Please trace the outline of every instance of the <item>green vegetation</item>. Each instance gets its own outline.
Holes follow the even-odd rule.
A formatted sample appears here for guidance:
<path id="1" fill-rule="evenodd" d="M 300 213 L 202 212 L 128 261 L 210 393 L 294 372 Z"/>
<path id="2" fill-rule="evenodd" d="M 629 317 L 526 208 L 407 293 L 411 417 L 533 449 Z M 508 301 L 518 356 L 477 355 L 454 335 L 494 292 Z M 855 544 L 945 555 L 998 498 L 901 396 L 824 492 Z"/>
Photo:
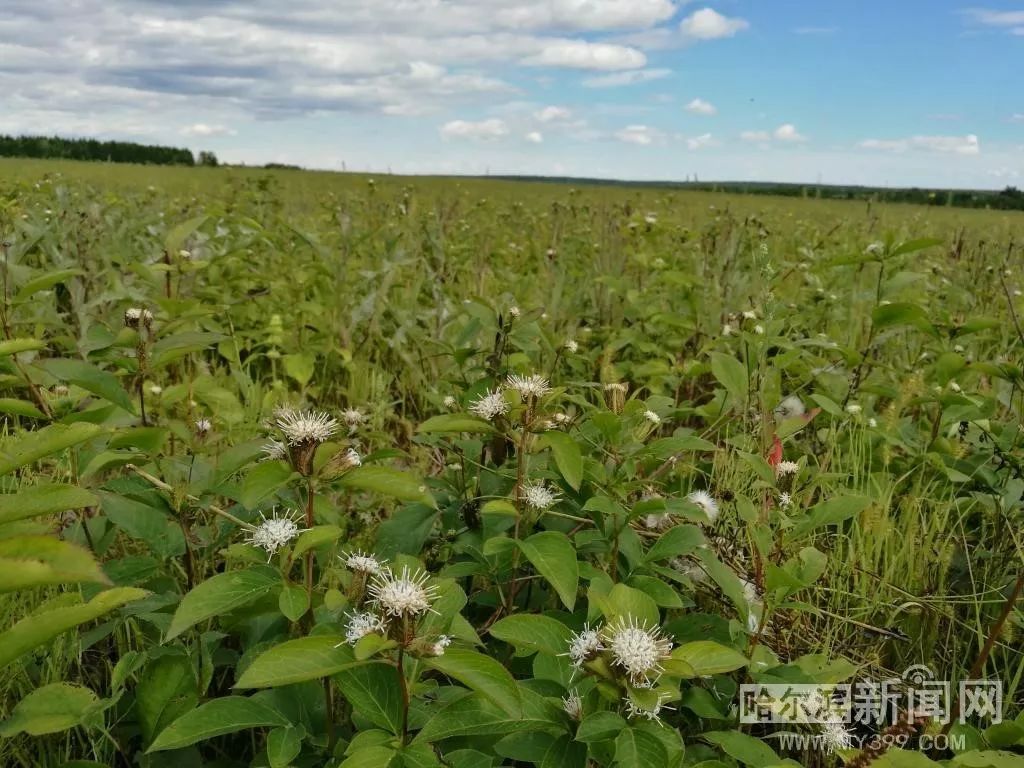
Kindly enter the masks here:
<path id="1" fill-rule="evenodd" d="M 115 141 L 100 141 L 95 139 L 36 136 L 20 136 L 0 135 L 0 157 L 72 160 L 164 165 L 192 165 L 197 162 L 190 150 L 156 145 L 145 145 L 133 142 Z M 216 159 L 210 152 L 202 152 L 199 159 L 200 165 L 216 165 Z"/>
<path id="2" fill-rule="evenodd" d="M 0 764 L 7 766 L 409 766 L 679 766 L 769 768 L 773 765 L 1016 768 L 1024 764 L 1022 620 L 1024 475 L 1020 242 L 1024 219 L 1015 213 L 624 187 L 365 177 L 307 172 L 0 161 L 2 263 L 0 505 Z M 920 663 L 945 680 L 988 678 L 1004 686 L 1003 724 L 973 717 L 953 727 L 953 749 L 919 750 L 945 729 L 935 718 L 846 731 L 817 724 L 754 726 L 738 723 L 739 683 L 832 684 L 894 677 Z M 826 737 L 831 750 L 787 748 L 779 730 Z"/>

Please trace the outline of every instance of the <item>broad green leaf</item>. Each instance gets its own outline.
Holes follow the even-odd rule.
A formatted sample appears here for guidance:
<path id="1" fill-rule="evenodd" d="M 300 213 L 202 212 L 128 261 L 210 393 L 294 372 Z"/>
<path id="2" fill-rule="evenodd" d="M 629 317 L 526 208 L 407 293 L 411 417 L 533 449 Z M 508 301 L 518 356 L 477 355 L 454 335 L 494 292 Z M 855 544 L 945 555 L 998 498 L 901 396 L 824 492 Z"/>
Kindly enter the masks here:
<path id="1" fill-rule="evenodd" d="M 253 660 L 238 679 L 235 687 L 240 689 L 277 687 L 317 679 L 334 674 L 356 663 L 351 647 L 344 643 L 344 638 L 336 635 L 318 635 L 287 641 L 267 650 Z"/>
<path id="2" fill-rule="evenodd" d="M 55 358 L 37 362 L 37 365 L 56 378 L 73 384 L 133 414 L 135 413 L 135 407 L 131 398 L 122 386 L 120 381 L 114 374 L 100 369 L 86 361 L 62 358 Z"/>
<path id="3" fill-rule="evenodd" d="M 29 418 L 40 419 L 45 418 L 45 414 L 32 402 L 15 398 L 0 398 L 0 413 L 2 413 Z"/>
<path id="4" fill-rule="evenodd" d="M 675 558 L 692 553 L 700 547 L 705 541 L 703 534 L 698 526 L 690 524 L 674 526 L 663 534 L 651 547 L 644 558 L 644 562 L 648 563 Z"/>
<path id="5" fill-rule="evenodd" d="M 711 367 L 713 375 L 726 390 L 734 402 L 734 405 L 741 406 L 746 402 L 748 390 L 748 375 L 745 366 L 738 360 L 732 356 L 716 352 L 711 354 Z"/>
<path id="6" fill-rule="evenodd" d="M 95 437 L 103 431 L 98 425 L 81 422 L 69 425 L 53 424 L 36 431 L 22 434 L 8 440 L 0 450 L 0 475 L 4 475 L 18 468 L 29 464 Z"/>
<path id="7" fill-rule="evenodd" d="M 37 292 L 48 289 L 73 277 L 84 273 L 83 269 L 75 268 L 48 271 L 24 283 L 18 291 L 14 298 L 14 302 L 19 303 L 25 301 Z"/>
<path id="8" fill-rule="evenodd" d="M 279 607 L 283 615 L 291 621 L 296 622 L 304 615 L 309 608 L 309 602 L 306 590 L 302 585 L 292 584 L 282 589 L 279 598 Z"/>
<path id="9" fill-rule="evenodd" d="M 0 670 L 25 653 L 67 630 L 103 615 L 125 604 L 142 598 L 149 594 L 146 590 L 124 587 L 120 587 L 101 592 L 86 604 L 52 609 L 23 619 L 0 635 Z"/>
<path id="10" fill-rule="evenodd" d="M 40 350 L 45 348 L 45 343 L 37 339 L 31 338 L 16 338 L 0 341 L 0 357 L 6 357 L 26 351 Z"/>
<path id="11" fill-rule="evenodd" d="M 362 748 L 353 752 L 340 764 L 339 768 L 391 768 L 399 759 L 399 753 L 392 747 L 380 745 Z M 402 761 L 403 768 L 405 764 Z"/>
<path id="12" fill-rule="evenodd" d="M 285 371 L 287 375 L 298 383 L 300 387 L 305 387 L 313 376 L 315 369 L 315 364 L 316 360 L 315 355 L 304 353 L 295 353 L 282 356 L 282 360 Z"/>
<path id="13" fill-rule="evenodd" d="M 929 334 L 937 335 L 935 330 L 929 319 L 926 311 L 918 304 L 906 302 L 894 302 L 894 303 L 878 305 L 872 312 L 872 322 L 876 330 L 894 326 L 909 325 Z"/>
<path id="14" fill-rule="evenodd" d="M 550 431 L 544 434 L 543 440 L 551 449 L 557 466 L 566 483 L 574 489 L 579 490 L 583 477 L 583 458 L 579 445 L 571 436 L 563 432 Z"/>
<path id="15" fill-rule="evenodd" d="M 566 625 L 551 617 L 533 614 L 515 614 L 494 622 L 489 631 L 491 636 L 520 648 L 538 651 L 555 656 L 566 652 L 572 633 Z"/>
<path id="16" fill-rule="evenodd" d="M 426 724 L 416 737 L 415 742 L 434 742 L 457 736 L 498 736 L 514 732 L 555 728 L 560 727 L 564 716 L 559 710 L 544 711 L 541 707 L 531 706 L 520 719 L 510 718 L 505 711 L 480 694 L 475 693 L 457 700 L 438 711 Z M 529 695 L 523 691 L 524 703 L 529 699 Z"/>
<path id="17" fill-rule="evenodd" d="M 544 531 L 519 542 L 522 552 L 534 567 L 554 588 L 564 605 L 571 611 L 574 607 L 577 595 L 579 579 L 579 565 L 577 560 L 575 547 L 565 534 L 553 531 Z"/>
<path id="18" fill-rule="evenodd" d="M 334 542 L 343 535 L 343 530 L 335 525 L 320 525 L 304 531 L 296 540 L 293 550 L 293 558 L 297 559 L 306 552 Z"/>
<path id="19" fill-rule="evenodd" d="M 735 606 L 742 620 L 746 621 L 750 610 L 743 584 L 734 571 L 719 560 L 716 555 L 709 550 L 697 550 L 695 556 L 699 559 L 703 569 Z"/>
<path id="20" fill-rule="evenodd" d="M 767 743 L 754 737 L 738 731 L 715 731 L 702 734 L 702 738 L 718 746 L 728 755 L 738 761 L 753 768 L 762 768 L 778 765 L 782 760 Z"/>
<path id="21" fill-rule="evenodd" d="M 243 506 L 249 509 L 256 508 L 259 503 L 281 488 L 289 481 L 293 474 L 293 470 L 283 461 L 267 461 L 259 464 L 248 473 L 242 483 L 237 499 Z"/>
<path id="22" fill-rule="evenodd" d="M 408 473 L 388 467 L 372 466 L 361 466 L 347 473 L 340 479 L 340 484 L 348 488 L 373 492 L 405 501 L 420 502 L 434 508 L 436 503 L 433 497 L 428 491 L 422 480 Z"/>
<path id="23" fill-rule="evenodd" d="M 89 551 L 72 544 L 47 536 L 21 536 L 0 540 L 0 573 L 4 574 L 0 582 L 0 592 L 8 592 L 35 586 L 87 582 L 107 584 L 109 580 Z"/>
<path id="24" fill-rule="evenodd" d="M 812 507 L 804 517 L 798 520 L 794 526 L 787 534 L 787 540 L 794 540 L 822 526 L 838 524 L 860 513 L 871 504 L 871 499 L 865 496 L 853 495 L 840 495 L 825 500 Z"/>
<path id="25" fill-rule="evenodd" d="M 391 664 L 382 662 L 357 664 L 341 670 L 334 675 L 338 688 L 353 707 L 356 712 L 365 717 L 378 727 L 384 728 L 396 735 L 402 734 L 403 706 L 399 673 L 396 667 Z"/>
<path id="26" fill-rule="evenodd" d="M 558 738 L 549 748 L 539 764 L 539 768 L 586 768 L 587 762 L 587 748 L 585 744 L 573 740 L 569 735 L 563 735 Z"/>
<path id="27" fill-rule="evenodd" d="M 588 743 L 604 741 L 616 738 L 621 731 L 628 726 L 626 722 L 618 713 L 608 711 L 599 711 L 586 716 L 577 728 L 576 739 L 581 742 Z"/>
<path id="28" fill-rule="evenodd" d="M 267 754 L 271 768 L 287 768 L 300 752 L 305 731 L 302 726 L 277 727 L 269 732 L 267 739 Z"/>
<path id="29" fill-rule="evenodd" d="M 462 683 L 486 697 L 505 711 L 509 717 L 517 718 L 522 715 L 520 696 L 515 680 L 505 667 L 493 658 L 468 649 L 451 647 L 441 656 L 422 659 L 425 666 L 436 670 Z"/>
<path id="30" fill-rule="evenodd" d="M 664 766 L 668 764 L 668 754 L 666 748 L 658 739 L 646 732 L 632 727 L 627 727 L 621 731 L 615 740 L 615 766 L 623 768 L 650 768 L 654 766 Z"/>
<path id="31" fill-rule="evenodd" d="M 50 484 L 25 488 L 15 493 L 0 495 L 0 523 L 4 523 L 44 515 L 54 514 L 70 510 L 98 505 L 100 499 L 94 494 L 77 486 L 57 484 Z"/>
<path id="32" fill-rule="evenodd" d="M 204 224 L 209 217 L 206 215 L 201 215 L 187 220 L 170 229 L 165 237 L 165 248 L 167 252 L 176 256 L 183 247 L 188 238 Z"/>
<path id="33" fill-rule="evenodd" d="M 172 639 L 201 621 L 223 614 L 252 602 L 267 594 L 280 584 L 280 576 L 274 569 L 259 567 L 245 570 L 234 571 L 218 574 L 199 584 L 183 597 L 167 631 L 166 640 Z"/>
<path id="34" fill-rule="evenodd" d="M 170 557 L 183 555 L 185 551 L 185 540 L 180 524 L 169 516 L 165 507 L 158 501 L 147 503 L 106 491 L 100 491 L 101 506 L 104 514 L 111 522 L 131 537 L 146 542 L 153 554 L 162 557 Z"/>
<path id="35" fill-rule="evenodd" d="M 492 424 L 482 419 L 465 414 L 442 414 L 428 419 L 418 426 L 417 431 L 423 433 L 491 433 L 495 431 Z"/>
<path id="36" fill-rule="evenodd" d="M 176 654 L 157 657 L 149 662 L 141 672 L 135 691 L 136 710 L 145 746 L 150 744 L 161 731 L 181 716 L 195 708 L 199 701 L 198 683 L 195 671 L 190 660 L 182 651 Z"/>
<path id="37" fill-rule="evenodd" d="M 227 338 L 224 334 L 198 331 L 187 331 L 162 338 L 154 344 L 152 351 L 153 366 L 158 368 L 195 352 L 202 351 Z"/>
<path id="38" fill-rule="evenodd" d="M 715 675 L 730 672 L 745 666 L 749 663 L 744 655 L 733 649 L 711 640 L 700 640 L 684 644 L 673 650 L 672 657 L 686 662 L 693 668 L 697 676 Z"/>
<path id="39" fill-rule="evenodd" d="M 639 623 L 649 626 L 657 626 L 660 622 L 660 612 L 655 601 L 645 593 L 639 590 L 623 584 L 615 584 L 611 590 L 605 595 L 599 595 L 592 589 L 590 593 L 607 620 L 610 621 L 635 619 Z"/>
<path id="40" fill-rule="evenodd" d="M 906 241 L 899 244 L 892 249 L 889 255 L 893 257 L 902 255 L 933 247 L 944 245 L 944 240 L 933 238 L 920 238 L 912 240 Z"/>
<path id="41" fill-rule="evenodd" d="M 0 738 L 9 738 L 22 731 L 31 736 L 37 736 L 60 732 L 80 724 L 100 707 L 99 699 L 93 691 L 85 687 L 63 682 L 43 686 L 33 691 L 15 705 L 10 717 L 0 724 Z"/>
<path id="42" fill-rule="evenodd" d="M 182 748 L 217 736 L 253 728 L 271 726 L 286 727 L 292 724 L 276 710 L 264 703 L 243 696 L 227 696 L 210 701 L 176 719 L 159 734 L 147 751 L 152 752 Z"/>

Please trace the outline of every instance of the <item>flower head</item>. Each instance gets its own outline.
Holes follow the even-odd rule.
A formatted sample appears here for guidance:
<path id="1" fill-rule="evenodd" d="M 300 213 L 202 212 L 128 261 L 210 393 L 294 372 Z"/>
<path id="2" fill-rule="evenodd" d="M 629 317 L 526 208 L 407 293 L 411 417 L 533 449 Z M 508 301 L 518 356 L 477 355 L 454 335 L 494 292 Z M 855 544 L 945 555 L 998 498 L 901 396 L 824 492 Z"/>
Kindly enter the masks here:
<path id="1" fill-rule="evenodd" d="M 271 439 L 260 448 L 264 456 L 261 460 L 280 460 L 287 458 L 287 445 L 282 441 Z"/>
<path id="2" fill-rule="evenodd" d="M 325 412 L 311 411 L 298 411 L 290 409 L 284 409 L 275 414 L 275 424 L 284 435 L 288 444 L 295 446 L 304 444 L 325 442 L 337 432 L 338 422 Z"/>
<path id="3" fill-rule="evenodd" d="M 688 501 L 701 509 L 707 517 L 709 521 L 713 523 L 716 519 L 719 513 L 718 503 L 707 491 L 698 490 L 690 493 L 687 497 Z"/>
<path id="4" fill-rule="evenodd" d="M 452 637 L 447 635 L 440 635 L 436 641 L 430 646 L 429 651 L 435 657 L 444 655 L 445 651 L 452 641 Z"/>
<path id="5" fill-rule="evenodd" d="M 384 634 L 387 630 L 384 622 L 378 615 L 368 612 L 359 612 L 351 614 L 345 628 L 345 642 L 351 645 L 355 645 L 362 638 L 370 634 Z"/>
<path id="6" fill-rule="evenodd" d="M 661 512 L 659 513 L 652 513 L 645 516 L 644 521 L 644 526 L 651 530 L 665 530 L 672 526 L 672 515 L 668 512 Z"/>
<path id="7" fill-rule="evenodd" d="M 562 704 L 564 711 L 574 720 L 581 721 L 583 713 L 583 707 L 581 698 L 575 690 L 571 690 L 568 696 L 562 698 Z"/>
<path id="8" fill-rule="evenodd" d="M 350 433 L 355 431 L 366 421 L 367 417 L 359 409 L 353 408 L 347 408 L 342 413 L 342 419 L 348 427 Z"/>
<path id="9" fill-rule="evenodd" d="M 560 495 L 542 482 L 533 484 L 523 487 L 523 495 L 529 507 L 533 509 L 542 511 L 550 508 L 560 500 Z"/>
<path id="10" fill-rule="evenodd" d="M 339 557 L 350 570 L 367 574 L 376 574 L 380 573 L 384 566 L 374 557 L 359 550 L 354 551 L 340 556 Z"/>
<path id="11" fill-rule="evenodd" d="M 517 391 L 524 400 L 542 397 L 550 392 L 551 388 L 547 379 L 537 374 L 524 375 L 512 374 L 507 377 L 506 385 L 511 389 Z"/>
<path id="12" fill-rule="evenodd" d="M 449 395 L 444 397 L 443 402 L 444 407 L 450 409 L 454 409 L 457 405 L 457 399 L 453 396 Z"/>
<path id="13" fill-rule="evenodd" d="M 418 570 L 412 573 L 408 566 L 404 566 L 400 574 L 395 574 L 389 566 L 374 575 L 368 590 L 371 597 L 371 602 L 389 616 L 400 617 L 415 617 L 431 610 L 431 602 L 437 598 L 436 587 L 425 584 L 430 578 L 428 573 Z"/>
<path id="14" fill-rule="evenodd" d="M 785 509 L 789 508 L 792 504 L 792 500 L 791 496 L 788 492 L 784 492 L 779 494 L 778 501 L 778 505 L 781 509 Z"/>
<path id="15" fill-rule="evenodd" d="M 806 407 L 800 398 L 795 395 L 790 395 L 783 399 L 774 410 L 774 414 L 779 420 L 803 417 L 806 411 Z"/>
<path id="16" fill-rule="evenodd" d="M 851 415 L 855 415 L 859 414 L 862 410 L 861 404 L 853 403 L 847 404 L 845 409 L 847 413 Z"/>
<path id="17" fill-rule="evenodd" d="M 509 405 L 501 393 L 500 389 L 496 389 L 481 396 L 469 406 L 469 411 L 478 416 L 489 421 L 493 420 L 498 416 L 506 414 L 509 409 Z"/>
<path id="18" fill-rule="evenodd" d="M 578 342 L 573 339 L 567 339 L 564 343 L 564 348 L 568 353 L 573 354 L 577 353 L 579 348 Z"/>
<path id="19" fill-rule="evenodd" d="M 268 554 L 268 559 L 282 547 L 286 545 L 294 539 L 304 530 L 299 527 L 296 518 L 299 512 L 289 511 L 282 515 L 273 514 L 269 519 L 261 512 L 262 522 L 253 529 L 247 541 L 252 544 L 265 550 Z"/>
<path id="20" fill-rule="evenodd" d="M 207 434 L 212 428 L 212 421 L 206 418 L 199 418 L 194 423 L 195 432 L 200 436 Z"/>
<path id="21" fill-rule="evenodd" d="M 575 668 L 581 668 L 583 664 L 605 649 L 600 636 L 600 627 L 592 628 L 586 623 L 581 631 L 573 634 L 570 640 L 567 654 Z"/>
<path id="22" fill-rule="evenodd" d="M 824 744 L 827 750 L 832 753 L 842 749 L 851 749 L 854 745 L 854 739 L 853 735 L 842 720 L 831 718 L 822 723 L 822 735 Z"/>
<path id="23" fill-rule="evenodd" d="M 521 316 L 521 311 L 519 307 L 514 305 L 508 309 L 509 314 L 512 318 L 517 319 Z"/>
<path id="24" fill-rule="evenodd" d="M 663 705 L 668 698 L 666 694 L 659 694 L 656 700 L 650 708 L 641 705 L 637 703 L 630 697 L 626 697 L 625 702 L 627 718 L 641 717 L 651 721 L 656 721 L 660 720 L 660 712 L 664 709 L 673 709 Z"/>
<path id="25" fill-rule="evenodd" d="M 800 465 L 796 462 L 785 460 L 778 463 L 775 469 L 777 476 L 783 476 L 792 474 L 795 475 L 800 471 Z"/>
<path id="26" fill-rule="evenodd" d="M 631 684 L 637 687 L 650 687 L 662 672 L 661 661 L 667 658 L 672 648 L 672 642 L 661 635 L 661 630 L 657 627 L 649 627 L 644 623 L 638 623 L 635 617 L 620 617 L 616 623 L 605 627 L 601 634 L 603 640 L 612 654 L 613 664 L 621 668 L 626 672 Z"/>
<path id="27" fill-rule="evenodd" d="M 655 412 L 651 410 L 645 410 L 643 415 L 645 420 L 649 422 L 654 425 L 659 425 L 662 420 L 660 416 Z"/>

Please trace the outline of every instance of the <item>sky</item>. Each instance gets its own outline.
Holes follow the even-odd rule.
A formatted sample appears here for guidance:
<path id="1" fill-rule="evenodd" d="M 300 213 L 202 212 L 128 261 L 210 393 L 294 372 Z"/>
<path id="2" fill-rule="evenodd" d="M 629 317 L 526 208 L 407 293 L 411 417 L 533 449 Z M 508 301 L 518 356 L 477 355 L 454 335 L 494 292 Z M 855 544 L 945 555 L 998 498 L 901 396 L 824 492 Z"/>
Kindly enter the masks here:
<path id="1" fill-rule="evenodd" d="M 210 150 L 225 162 L 299 164 L 303 167 L 380 173 L 525 174 L 660 180 L 747 180 L 989 188 L 1024 184 L 1024 1 L 972 5 L 950 0 L 299 0 L 0 0 L 0 132 L 124 139 Z"/>

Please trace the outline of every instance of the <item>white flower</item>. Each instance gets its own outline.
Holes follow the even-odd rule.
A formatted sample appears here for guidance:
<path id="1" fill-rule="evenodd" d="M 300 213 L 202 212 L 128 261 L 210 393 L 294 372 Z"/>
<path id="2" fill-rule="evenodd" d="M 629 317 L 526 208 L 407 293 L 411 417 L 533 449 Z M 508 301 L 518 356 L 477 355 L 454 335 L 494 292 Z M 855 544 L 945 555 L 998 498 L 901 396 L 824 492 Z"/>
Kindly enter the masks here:
<path id="1" fill-rule="evenodd" d="M 844 723 L 838 719 L 830 719 L 822 723 L 822 731 L 823 741 L 828 751 L 832 753 L 842 749 L 851 749 L 854 745 L 854 739 L 853 735 Z"/>
<path id="2" fill-rule="evenodd" d="M 290 409 L 284 409 L 275 415 L 275 424 L 281 431 L 290 445 L 298 445 L 309 442 L 322 443 L 334 435 L 338 427 L 338 422 L 325 412 L 311 411 L 297 411 Z"/>
<path id="3" fill-rule="evenodd" d="M 721 333 L 722 336 L 730 336 L 733 332 L 733 327 L 727 323 L 723 325 Z"/>
<path id="4" fill-rule="evenodd" d="M 949 381 L 949 388 L 955 393 L 960 393 L 961 389 L 960 385 L 955 381 Z"/>
<path id="5" fill-rule="evenodd" d="M 848 414 L 853 415 L 859 414 L 862 410 L 862 408 L 859 404 L 855 403 L 848 403 L 845 409 Z"/>
<path id="6" fill-rule="evenodd" d="M 163 391 L 162 387 L 154 384 L 149 387 L 149 393 L 155 396 L 159 396 Z"/>
<path id="7" fill-rule="evenodd" d="M 651 530 L 664 530 L 671 526 L 672 518 L 670 512 L 664 512 L 660 513 L 652 513 L 645 516 L 644 521 L 645 527 Z"/>
<path id="8" fill-rule="evenodd" d="M 868 426 L 871 428 L 876 428 L 877 426 L 877 421 L 874 417 L 870 417 L 867 422 Z"/>
<path id="9" fill-rule="evenodd" d="M 345 466 L 348 468 L 358 467 L 362 465 L 361 455 L 353 448 L 348 448 L 345 453 Z"/>
<path id="10" fill-rule="evenodd" d="M 469 411 L 474 414 L 489 421 L 508 412 L 509 405 L 498 388 L 486 393 L 480 397 L 470 405 Z"/>
<path id="11" fill-rule="evenodd" d="M 563 345 L 565 349 L 568 353 L 573 354 L 577 353 L 579 348 L 578 342 L 573 339 L 567 339 Z"/>
<path id="12" fill-rule="evenodd" d="M 385 624 L 379 616 L 369 612 L 360 612 L 351 614 L 345 628 L 345 642 L 354 646 L 359 640 L 368 635 L 374 633 L 383 635 L 386 631 Z"/>
<path id="13" fill-rule="evenodd" d="M 562 705 L 565 712 L 574 720 L 578 721 L 582 719 L 583 710 L 581 698 L 575 690 L 571 690 L 568 696 L 562 698 Z"/>
<path id="14" fill-rule="evenodd" d="M 457 401 L 455 397 L 449 395 L 444 398 L 443 403 L 444 407 L 450 409 L 454 409 L 457 405 Z"/>
<path id="15" fill-rule="evenodd" d="M 881 253 L 884 249 L 884 243 L 876 241 L 869 244 L 865 249 L 865 253 L 870 254 L 876 254 Z"/>
<path id="16" fill-rule="evenodd" d="M 645 419 L 649 422 L 654 425 L 659 425 L 662 421 L 660 416 L 652 410 L 646 410 L 643 415 Z"/>
<path id="17" fill-rule="evenodd" d="M 578 669 L 582 667 L 584 663 L 605 649 L 600 637 L 600 627 L 592 628 L 586 623 L 580 633 L 574 633 L 570 639 L 568 653 L 563 655 L 568 655 L 572 662 L 572 666 Z"/>
<path id="18" fill-rule="evenodd" d="M 447 635 L 440 635 L 436 641 L 430 646 L 430 653 L 434 656 L 443 656 L 447 647 L 452 643 L 452 638 Z"/>
<path id="19" fill-rule="evenodd" d="M 647 213 L 644 218 L 645 223 L 649 225 L 653 225 L 657 223 L 657 219 L 656 215 L 652 213 Z"/>
<path id="20" fill-rule="evenodd" d="M 514 305 L 509 308 L 509 314 L 512 318 L 517 319 L 521 316 L 521 309 L 517 306 Z"/>
<path id="21" fill-rule="evenodd" d="M 204 435 L 212 429 L 212 422 L 206 418 L 199 418 L 194 423 L 195 431 L 200 435 Z"/>
<path id="22" fill-rule="evenodd" d="M 762 325 L 758 324 L 759 325 L 755 325 L 754 330 L 755 334 L 759 335 L 763 335 L 765 333 L 765 329 Z"/>
<path id="23" fill-rule="evenodd" d="M 262 460 L 278 460 L 287 458 L 287 447 L 285 443 L 277 440 L 272 439 L 262 446 L 261 450 L 264 455 Z"/>
<path id="24" fill-rule="evenodd" d="M 602 633 L 602 638 L 612 655 L 613 664 L 620 667 L 626 672 L 631 684 L 637 687 L 650 687 L 662 672 L 661 661 L 667 658 L 672 648 L 672 642 L 661 635 L 660 628 L 638 623 L 635 617 L 626 618 L 620 617 L 616 624 L 605 627 Z"/>
<path id="25" fill-rule="evenodd" d="M 781 509 L 785 509 L 789 508 L 792 504 L 792 500 L 791 496 L 788 492 L 784 492 L 779 494 L 778 501 L 778 505 Z"/>
<path id="26" fill-rule="evenodd" d="M 525 376 L 521 376 L 517 374 L 512 374 L 507 377 L 506 385 L 510 388 L 518 392 L 523 399 L 538 398 L 542 397 L 550 392 L 551 388 L 547 379 L 537 374 L 533 374 Z"/>
<path id="27" fill-rule="evenodd" d="M 349 428 L 350 433 L 355 431 L 365 422 L 367 417 L 359 410 L 355 408 L 347 408 L 342 413 L 342 418 L 343 420 Z"/>
<path id="28" fill-rule="evenodd" d="M 371 555 L 363 553 L 360 549 L 346 554 L 339 556 L 350 570 L 367 574 L 379 574 L 384 566 L 375 558 Z"/>
<path id="29" fill-rule="evenodd" d="M 385 614 L 396 617 L 411 617 L 420 615 L 431 610 L 431 603 L 437 596 L 436 587 L 425 585 L 430 577 L 428 573 L 418 570 L 412 573 L 408 566 L 404 566 L 400 575 L 396 575 L 388 566 L 375 575 L 368 589 L 372 603 L 381 609 Z"/>
<path id="30" fill-rule="evenodd" d="M 638 704 L 631 698 L 627 696 L 625 702 L 627 717 L 641 717 L 651 721 L 656 721 L 660 720 L 660 712 L 664 709 L 674 709 L 663 705 L 668 698 L 666 694 L 660 694 L 653 705 L 649 709 Z"/>
<path id="31" fill-rule="evenodd" d="M 299 527 L 295 518 L 299 513 L 290 511 L 283 515 L 274 514 L 269 519 L 261 512 L 262 522 L 252 531 L 246 542 L 263 549 L 272 557 L 278 550 L 294 539 L 304 530 Z"/>
<path id="32" fill-rule="evenodd" d="M 755 311 L 752 310 L 742 311 L 742 318 L 749 320 L 753 320 L 757 319 L 757 315 Z"/>
<path id="33" fill-rule="evenodd" d="M 791 474 L 796 475 L 800 469 L 800 465 L 796 462 L 786 460 L 784 461 L 780 461 L 776 467 L 776 475 L 780 477 Z"/>
<path id="34" fill-rule="evenodd" d="M 545 483 L 541 482 L 528 485 L 523 488 L 523 495 L 528 506 L 536 510 L 547 510 L 559 501 L 560 497 L 558 493 L 550 488 Z"/>
<path id="35" fill-rule="evenodd" d="M 774 410 L 775 416 L 779 419 L 787 419 L 796 418 L 804 416 L 806 410 L 804 404 L 798 396 L 790 395 L 782 400 Z"/>
<path id="36" fill-rule="evenodd" d="M 699 490 L 691 492 L 686 499 L 691 503 L 699 507 L 705 514 L 710 522 L 714 523 L 719 513 L 719 508 L 716 500 L 706 491 Z"/>

